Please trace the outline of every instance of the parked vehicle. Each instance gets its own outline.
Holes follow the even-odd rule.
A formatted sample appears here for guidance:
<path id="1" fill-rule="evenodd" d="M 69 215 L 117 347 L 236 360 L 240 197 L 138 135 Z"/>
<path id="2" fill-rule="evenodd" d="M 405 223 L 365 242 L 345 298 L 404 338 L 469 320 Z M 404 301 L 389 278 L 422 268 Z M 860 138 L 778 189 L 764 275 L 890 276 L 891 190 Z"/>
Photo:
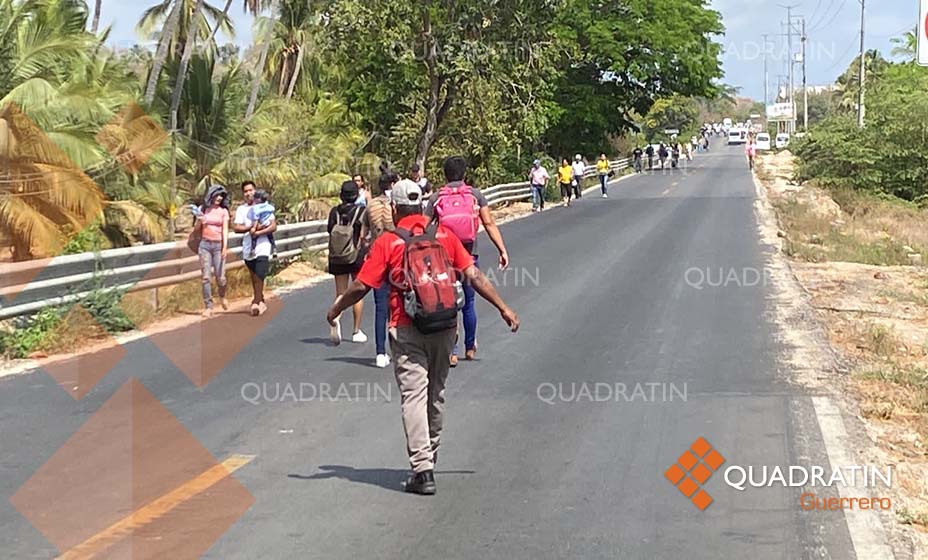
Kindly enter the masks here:
<path id="1" fill-rule="evenodd" d="M 732 129 L 728 134 L 728 145 L 734 145 L 743 144 L 747 142 L 747 131 L 743 129 Z"/>
<path id="2" fill-rule="evenodd" d="M 787 133 L 781 133 L 776 136 L 775 145 L 776 149 L 784 149 L 788 147 L 790 143 L 790 135 Z"/>
<path id="3" fill-rule="evenodd" d="M 762 151 L 770 151 L 772 146 L 771 141 L 771 136 L 767 133 L 757 133 L 756 140 L 756 146 L 757 150 Z"/>

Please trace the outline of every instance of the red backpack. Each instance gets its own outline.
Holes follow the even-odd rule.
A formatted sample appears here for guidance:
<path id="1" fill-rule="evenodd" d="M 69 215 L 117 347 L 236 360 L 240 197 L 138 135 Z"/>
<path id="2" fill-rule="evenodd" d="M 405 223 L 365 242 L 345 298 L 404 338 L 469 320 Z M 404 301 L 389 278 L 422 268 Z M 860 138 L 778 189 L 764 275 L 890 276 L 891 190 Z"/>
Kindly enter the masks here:
<path id="1" fill-rule="evenodd" d="M 463 307 L 464 299 L 463 287 L 457 278 L 457 274 L 445 249 L 437 239 L 437 225 L 433 223 L 416 235 L 411 231 L 398 228 L 395 233 L 405 242 L 403 270 L 405 278 L 404 308 L 418 330 L 426 335 L 450 329 L 457 327 L 457 312 Z"/>
<path id="2" fill-rule="evenodd" d="M 472 191 L 472 187 L 465 184 L 459 187 L 446 186 L 440 189 L 438 198 L 435 204 L 435 210 L 439 223 L 457 236 L 462 243 L 471 243 L 476 240 L 479 229 L 480 220 L 477 205 L 477 201 Z"/>

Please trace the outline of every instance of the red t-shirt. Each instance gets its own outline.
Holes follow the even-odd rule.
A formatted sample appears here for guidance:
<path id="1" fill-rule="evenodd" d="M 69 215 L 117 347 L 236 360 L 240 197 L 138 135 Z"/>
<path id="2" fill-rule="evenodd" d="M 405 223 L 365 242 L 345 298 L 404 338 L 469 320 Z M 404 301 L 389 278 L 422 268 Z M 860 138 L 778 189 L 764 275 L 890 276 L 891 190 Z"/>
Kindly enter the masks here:
<path id="1" fill-rule="evenodd" d="M 392 232 L 386 232 L 374 242 L 357 278 L 362 283 L 372 289 L 378 289 L 394 270 L 402 272 L 405 244 L 401 238 Z M 439 226 L 436 237 L 447 253 L 454 268 L 462 272 L 474 264 L 473 259 L 456 236 L 444 227 Z M 390 316 L 389 323 L 391 327 L 411 326 L 412 321 L 405 311 L 403 303 L 403 293 L 396 282 L 391 282 L 389 301 Z M 402 218 L 395 226 L 399 229 L 411 230 L 415 234 L 422 232 L 431 220 L 421 214 Z"/>

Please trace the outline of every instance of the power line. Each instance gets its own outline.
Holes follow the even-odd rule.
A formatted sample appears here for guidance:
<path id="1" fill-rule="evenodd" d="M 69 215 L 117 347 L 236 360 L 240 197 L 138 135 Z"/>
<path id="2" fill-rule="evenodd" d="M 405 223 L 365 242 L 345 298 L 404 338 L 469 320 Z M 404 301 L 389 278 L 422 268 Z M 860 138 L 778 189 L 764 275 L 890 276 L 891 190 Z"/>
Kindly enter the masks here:
<path id="1" fill-rule="evenodd" d="M 837 18 L 841 13 L 846 5 L 847 0 L 843 0 L 837 11 L 833 14 L 831 18 L 826 24 L 822 25 L 821 23 L 816 27 L 811 30 L 812 32 L 820 30 L 829 27 Z"/>
<path id="2" fill-rule="evenodd" d="M 810 27 L 814 29 L 820 24 L 822 23 L 827 16 L 829 12 L 833 7 L 836 0 L 829 0 L 829 3 L 817 21 L 813 21 Z M 809 19 L 816 19 L 813 17 Z"/>

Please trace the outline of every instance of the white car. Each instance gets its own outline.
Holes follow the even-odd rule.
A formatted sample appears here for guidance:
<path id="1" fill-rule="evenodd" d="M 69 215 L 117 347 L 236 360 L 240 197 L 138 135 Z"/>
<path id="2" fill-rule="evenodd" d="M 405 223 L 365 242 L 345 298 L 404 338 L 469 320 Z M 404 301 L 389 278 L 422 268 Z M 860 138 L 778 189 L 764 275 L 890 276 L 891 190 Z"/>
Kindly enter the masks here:
<path id="1" fill-rule="evenodd" d="M 768 151 L 771 150 L 771 136 L 767 133 L 759 133 L 756 137 L 756 150 L 764 150 Z"/>
<path id="2" fill-rule="evenodd" d="M 776 136 L 775 145 L 776 149 L 784 149 L 788 147 L 790 143 L 790 135 L 787 133 L 781 133 Z"/>
<path id="3" fill-rule="evenodd" d="M 728 144 L 731 145 L 745 144 L 747 141 L 747 131 L 740 129 L 731 129 L 728 134 Z"/>

